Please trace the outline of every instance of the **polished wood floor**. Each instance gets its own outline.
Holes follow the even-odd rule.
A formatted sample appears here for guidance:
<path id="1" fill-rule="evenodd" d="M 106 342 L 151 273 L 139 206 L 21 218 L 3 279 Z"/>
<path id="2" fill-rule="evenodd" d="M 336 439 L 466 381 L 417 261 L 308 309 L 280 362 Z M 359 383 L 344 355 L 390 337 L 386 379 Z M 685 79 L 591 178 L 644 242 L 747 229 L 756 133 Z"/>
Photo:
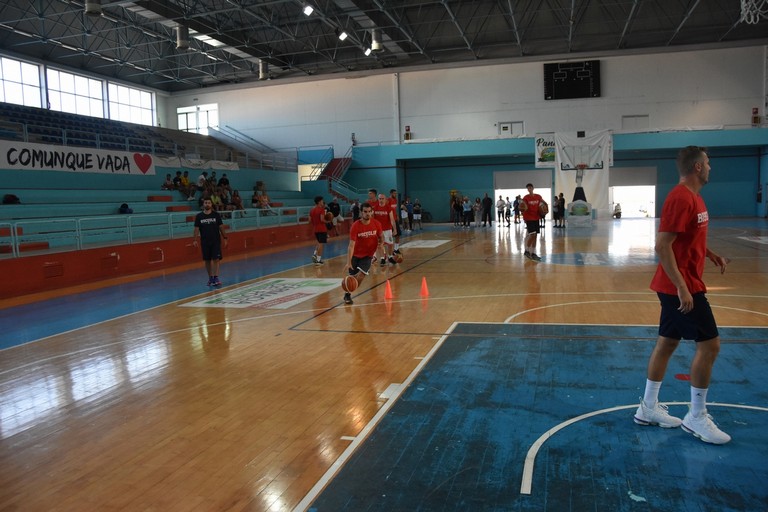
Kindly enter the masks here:
<path id="1" fill-rule="evenodd" d="M 285 309 L 188 305 L 193 302 L 252 286 L 261 280 L 250 280 L 198 295 L 61 333 L 0 351 L 0 510 L 46 511 L 50 510 L 279 511 L 294 509 L 387 402 L 390 385 L 405 382 L 454 322 L 655 325 L 659 306 L 648 285 L 655 266 L 653 254 L 654 219 L 599 221 L 594 229 L 546 229 L 541 239 L 541 264 L 522 257 L 521 226 L 464 229 L 435 225 L 404 239 L 405 260 L 395 268 L 375 268 L 354 296 L 354 306 L 344 305 L 338 286 Z M 724 276 L 708 265 L 705 278 L 720 326 L 768 326 L 768 223 L 763 219 L 713 220 L 710 225 L 710 248 L 733 260 Z M 344 257 L 329 258 L 321 268 L 307 263 L 310 247 L 260 257 L 296 260 L 292 268 L 265 278 L 341 278 Z M 46 297 L 0 303 L 5 310 L 22 303 L 28 309 Z M 205 282 L 199 264 L 182 270 L 190 279 Z M 68 305 L 73 316 L 85 314 L 73 300 Z M 138 294 L 156 293 L 150 281 Z M 637 368 L 637 381 L 644 382 L 644 368 Z"/>

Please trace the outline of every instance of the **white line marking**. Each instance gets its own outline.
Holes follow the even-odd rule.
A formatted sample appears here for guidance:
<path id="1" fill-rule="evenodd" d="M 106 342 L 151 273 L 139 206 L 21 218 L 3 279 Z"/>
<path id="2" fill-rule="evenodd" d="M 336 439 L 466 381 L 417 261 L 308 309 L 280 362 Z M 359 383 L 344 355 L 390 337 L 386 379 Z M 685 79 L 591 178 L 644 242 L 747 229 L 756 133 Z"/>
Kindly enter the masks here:
<path id="1" fill-rule="evenodd" d="M 637 407 L 637 403 L 631 405 L 619 406 L 595 411 L 578 416 L 557 425 L 543 434 L 531 445 L 526 456 L 523 471 L 520 494 L 529 495 L 531 494 L 532 479 L 534 468 L 535 459 L 540 448 L 546 441 L 559 431 L 570 425 L 582 420 L 598 415 L 626 409 L 633 409 Z M 715 403 L 708 403 L 706 407 L 728 407 L 746 409 L 768 412 L 768 408 L 764 407 L 752 406 L 737 404 Z M 665 402 L 666 405 L 688 405 L 688 402 Z"/>
<path id="2" fill-rule="evenodd" d="M 351 456 L 388 412 L 403 392 L 412 382 L 431 358 L 439 349 L 444 342 L 459 323 L 455 321 L 446 332 L 423 359 L 414 369 L 401 385 L 397 395 L 388 400 L 362 430 L 354 440 L 344 451 L 293 510 L 295 512 L 302 512 L 306 510 Z"/>

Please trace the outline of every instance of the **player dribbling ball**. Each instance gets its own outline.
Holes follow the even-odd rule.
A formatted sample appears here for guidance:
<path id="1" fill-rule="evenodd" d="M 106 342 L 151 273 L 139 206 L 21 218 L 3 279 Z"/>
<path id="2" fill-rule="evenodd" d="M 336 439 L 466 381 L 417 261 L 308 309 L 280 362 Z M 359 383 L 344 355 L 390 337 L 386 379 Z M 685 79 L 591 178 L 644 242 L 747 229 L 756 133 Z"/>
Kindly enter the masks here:
<path id="1" fill-rule="evenodd" d="M 342 280 L 341 286 L 343 290 L 347 293 L 351 293 L 355 291 L 358 287 L 359 283 L 356 278 L 357 277 L 350 275 L 346 275 Z"/>

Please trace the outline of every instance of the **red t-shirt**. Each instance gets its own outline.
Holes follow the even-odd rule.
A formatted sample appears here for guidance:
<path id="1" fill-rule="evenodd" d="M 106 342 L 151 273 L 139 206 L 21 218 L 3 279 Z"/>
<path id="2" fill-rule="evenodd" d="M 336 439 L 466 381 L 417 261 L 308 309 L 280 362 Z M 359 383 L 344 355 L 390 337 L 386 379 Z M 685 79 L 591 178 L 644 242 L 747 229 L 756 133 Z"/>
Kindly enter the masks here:
<path id="1" fill-rule="evenodd" d="M 532 193 L 534 194 L 528 194 L 521 199 L 526 203 L 528 208 L 523 213 L 523 221 L 539 221 L 541 217 L 539 209 L 539 205 L 543 202 L 543 198 L 538 194 Z"/>
<path id="2" fill-rule="evenodd" d="M 395 220 L 395 222 L 398 222 L 400 217 L 399 213 L 400 209 L 399 208 L 398 200 L 397 198 L 389 197 L 388 199 L 392 213 L 393 213 Z"/>
<path id="3" fill-rule="evenodd" d="M 311 210 L 309 214 L 310 222 L 313 228 L 313 233 L 327 233 L 327 228 L 326 223 L 324 217 L 326 211 L 323 206 L 317 205 Z"/>
<path id="4" fill-rule="evenodd" d="M 379 221 L 384 231 L 391 230 L 393 229 L 392 223 L 389 215 L 392 209 L 388 201 L 383 205 L 382 205 L 377 201 L 372 207 L 375 220 Z"/>
<path id="5" fill-rule="evenodd" d="M 371 219 L 367 225 L 360 220 L 354 222 L 350 229 L 350 240 L 355 242 L 353 256 L 358 258 L 371 257 L 374 255 L 378 247 L 380 237 L 382 236 L 382 225 L 375 219 Z"/>
<path id="6" fill-rule="evenodd" d="M 700 195 L 693 192 L 680 183 L 669 193 L 663 205 L 660 222 L 659 232 L 672 233 L 677 233 L 677 237 L 673 243 L 672 247 L 677 265 L 691 294 L 702 292 L 706 292 L 706 287 L 702 279 L 706 258 L 706 241 L 708 226 L 708 213 L 704 202 Z M 670 295 L 677 295 L 677 290 L 659 263 L 650 286 L 651 290 Z"/>

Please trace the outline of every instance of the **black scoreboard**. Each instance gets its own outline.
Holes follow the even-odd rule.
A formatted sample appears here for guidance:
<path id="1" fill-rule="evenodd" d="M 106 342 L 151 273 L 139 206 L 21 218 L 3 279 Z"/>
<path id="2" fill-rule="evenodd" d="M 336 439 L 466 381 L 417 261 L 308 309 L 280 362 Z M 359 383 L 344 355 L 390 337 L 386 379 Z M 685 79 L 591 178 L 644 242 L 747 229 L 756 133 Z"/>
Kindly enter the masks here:
<path id="1" fill-rule="evenodd" d="M 600 80 L 600 60 L 586 61 L 555 63 L 544 64 L 544 94 L 545 100 L 571 99 L 601 97 Z"/>

